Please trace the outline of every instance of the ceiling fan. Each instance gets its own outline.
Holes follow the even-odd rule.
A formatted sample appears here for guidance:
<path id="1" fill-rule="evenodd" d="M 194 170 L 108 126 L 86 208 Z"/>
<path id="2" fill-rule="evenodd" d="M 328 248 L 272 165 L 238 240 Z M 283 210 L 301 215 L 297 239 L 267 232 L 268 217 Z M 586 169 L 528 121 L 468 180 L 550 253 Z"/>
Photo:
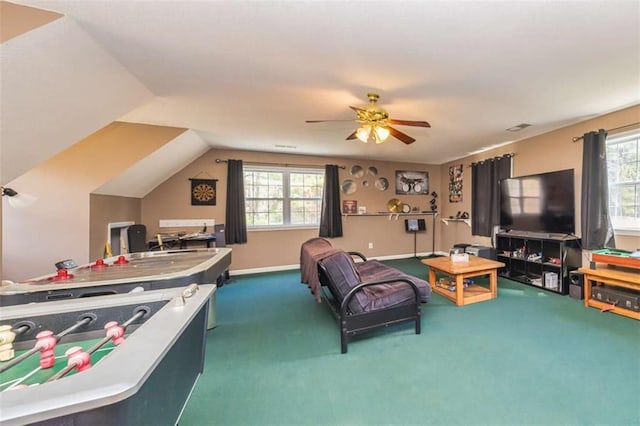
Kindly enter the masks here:
<path id="1" fill-rule="evenodd" d="M 366 143 L 371 140 L 377 143 L 382 143 L 387 139 L 389 135 L 393 136 L 406 144 L 414 143 L 415 139 L 408 135 L 390 126 L 391 124 L 396 125 L 423 127 L 431 127 L 429 123 L 425 121 L 414 121 L 394 119 L 389 118 L 388 112 L 382 108 L 376 105 L 380 95 L 373 93 L 368 93 L 367 96 L 371 104 L 362 108 L 348 106 L 357 113 L 355 120 L 361 126 L 348 136 L 346 140 L 358 139 Z M 314 123 L 336 121 L 348 121 L 346 120 L 306 120 L 306 123 Z"/>

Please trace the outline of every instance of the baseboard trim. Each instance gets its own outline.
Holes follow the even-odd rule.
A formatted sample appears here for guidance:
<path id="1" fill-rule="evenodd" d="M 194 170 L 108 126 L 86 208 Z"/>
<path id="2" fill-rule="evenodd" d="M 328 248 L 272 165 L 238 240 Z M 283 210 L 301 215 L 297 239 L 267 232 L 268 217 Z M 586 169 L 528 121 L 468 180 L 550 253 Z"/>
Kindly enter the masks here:
<path id="1" fill-rule="evenodd" d="M 265 267 L 234 270 L 230 270 L 230 276 L 237 276 L 271 272 L 277 272 L 297 269 L 301 268 L 299 264 L 292 264 L 290 265 L 282 265 Z M 393 260 L 410 258 L 414 257 L 413 252 L 408 254 L 403 254 L 383 256 L 372 256 L 371 259 L 380 260 Z M 422 257 L 430 255 L 433 252 L 425 252 L 421 253 L 417 253 L 416 256 Z M 449 254 L 442 252 L 435 252 L 439 255 L 446 256 Z"/>

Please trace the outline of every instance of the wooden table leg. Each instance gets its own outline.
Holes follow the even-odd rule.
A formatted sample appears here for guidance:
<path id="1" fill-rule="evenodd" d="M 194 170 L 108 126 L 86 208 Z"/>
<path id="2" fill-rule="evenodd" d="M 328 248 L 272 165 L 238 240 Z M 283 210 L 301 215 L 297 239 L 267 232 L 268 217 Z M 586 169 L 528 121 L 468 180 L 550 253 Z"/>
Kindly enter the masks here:
<path id="1" fill-rule="evenodd" d="M 455 275 L 456 289 L 456 305 L 459 306 L 463 306 L 464 304 L 464 281 L 462 273 L 457 275 Z"/>
<path id="2" fill-rule="evenodd" d="M 589 300 L 591 297 L 591 289 L 592 285 L 590 277 L 586 274 L 584 274 L 584 282 L 583 291 L 584 303 L 585 307 L 589 307 Z"/>
<path id="3" fill-rule="evenodd" d="M 494 269 L 490 272 L 489 277 L 490 285 L 490 289 L 492 296 L 492 298 L 497 298 L 498 293 L 497 282 L 497 269 Z"/>
<path id="4" fill-rule="evenodd" d="M 436 286 L 436 273 L 434 268 L 433 267 L 429 267 L 429 282 L 431 286 Z"/>

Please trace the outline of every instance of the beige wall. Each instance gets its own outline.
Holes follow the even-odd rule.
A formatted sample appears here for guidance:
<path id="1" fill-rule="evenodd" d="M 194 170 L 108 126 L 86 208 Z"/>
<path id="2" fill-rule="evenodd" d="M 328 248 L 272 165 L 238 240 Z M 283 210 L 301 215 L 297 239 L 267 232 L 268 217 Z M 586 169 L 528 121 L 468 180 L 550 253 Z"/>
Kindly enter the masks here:
<path id="1" fill-rule="evenodd" d="M 463 203 L 449 203 L 446 194 L 442 203 L 442 213 L 444 217 L 455 215 L 459 210 L 471 212 L 471 170 L 468 166 L 473 162 L 508 153 L 515 153 L 513 160 L 513 177 L 565 169 L 575 169 L 576 234 L 581 235 L 580 206 L 580 193 L 582 174 L 582 142 L 572 142 L 572 138 L 600 128 L 609 129 L 640 121 L 640 106 L 635 106 L 574 125 L 475 155 L 443 165 L 440 171 L 442 184 L 446 185 L 448 177 L 448 167 L 455 164 L 464 164 Z M 446 249 L 457 242 L 475 243 L 491 245 L 490 238 L 471 236 L 471 228 L 462 223 L 441 225 L 442 241 L 441 249 Z M 616 248 L 632 250 L 640 247 L 640 238 L 632 236 L 616 236 Z"/>
<path id="2" fill-rule="evenodd" d="M 0 1 L 0 43 L 4 43 L 12 38 L 46 24 L 63 16 L 64 15 L 58 13 L 34 8 L 26 6 L 19 5 L 4 1 Z"/>
<path id="3" fill-rule="evenodd" d="M 90 194 L 90 210 L 89 238 L 90 242 L 89 247 L 89 259 L 92 260 L 103 257 L 105 245 L 107 241 L 107 223 L 131 221 L 137 223 L 141 223 L 141 210 L 142 202 L 141 198 L 124 197 L 96 194 Z"/>
<path id="4" fill-rule="evenodd" d="M 401 196 L 395 194 L 394 179 L 396 170 L 428 171 L 430 178 L 430 190 L 438 190 L 440 184 L 439 167 L 432 165 L 275 154 L 255 152 L 211 150 L 162 184 L 144 198 L 142 204 L 143 221 L 151 235 L 160 231 L 168 232 L 173 230 L 158 227 L 159 219 L 181 219 L 214 218 L 217 224 L 225 222 L 226 181 L 227 167 L 225 163 L 215 163 L 216 159 L 241 159 L 246 162 L 257 162 L 318 165 L 331 164 L 345 165 L 346 169 L 340 171 L 340 181 L 350 178 L 357 182 L 358 188 L 354 194 L 342 195 L 342 199 L 356 199 L 360 206 L 366 206 L 368 212 L 387 211 L 387 202 L 394 197 L 421 210 L 428 210 L 430 196 L 423 195 Z M 386 215 L 381 217 L 349 217 L 343 221 L 344 236 L 331 241 L 336 247 L 360 251 L 369 256 L 413 255 L 413 235 L 405 233 L 403 218 L 390 220 Z M 317 228 L 310 229 L 253 231 L 248 232 L 248 244 L 234 245 L 232 270 L 241 270 L 299 264 L 299 252 L 301 243 L 310 238 L 318 236 Z M 217 178 L 217 206 L 190 206 L 190 178 L 195 176 Z M 375 179 L 370 176 L 356 178 L 350 177 L 349 170 L 352 165 L 359 165 L 365 168 L 375 166 L 378 170 L 378 177 L 386 177 L 392 185 L 385 191 L 379 191 L 373 184 Z M 431 219 L 430 215 L 427 219 L 428 232 L 417 236 L 417 253 L 432 252 Z M 367 188 L 362 185 L 365 179 L 371 183 Z M 368 248 L 369 242 L 373 243 L 373 249 Z M 186 232 L 196 231 L 192 228 Z"/>
<path id="5" fill-rule="evenodd" d="M 28 208 L 17 210 L 8 208 L 3 210 L 3 279 L 20 280 L 52 272 L 54 263 L 60 260 L 72 258 L 79 264 L 89 262 L 90 223 L 89 216 L 89 196 L 92 191 L 185 131 L 185 129 L 118 122 L 114 122 L 84 139 L 8 184 L 17 191 L 36 196 L 38 200 Z"/>
<path id="6" fill-rule="evenodd" d="M 373 186 L 363 187 L 362 180 L 374 181 L 368 177 L 354 179 L 358 184 L 358 190 L 352 195 L 342 195 L 342 199 L 353 199 L 366 206 L 368 212 L 386 211 L 386 205 L 390 198 L 398 198 L 410 205 L 419 207 L 421 211 L 428 210 L 431 196 L 396 196 L 393 184 L 396 170 L 429 171 L 430 191 L 437 191 L 440 215 L 435 222 L 435 252 L 445 252 L 458 242 L 491 245 L 490 238 L 471 236 L 471 227 L 462 222 L 452 222 L 447 225 L 440 219 L 456 215 L 459 210 L 471 213 L 471 174 L 470 163 L 506 153 L 516 153 L 513 162 L 513 176 L 518 176 L 571 168 L 575 170 L 576 233 L 580 235 L 580 197 L 582 150 L 581 142 L 572 143 L 572 137 L 581 135 L 588 131 L 603 128 L 608 129 L 639 121 L 640 105 L 558 130 L 438 166 L 434 165 L 400 163 L 236 151 L 211 150 L 159 186 L 142 200 L 142 219 L 150 233 L 178 231 L 194 232 L 196 229 L 158 229 L 158 219 L 214 218 L 217 223 L 224 223 L 226 191 L 226 164 L 215 162 L 216 158 L 223 159 L 233 158 L 251 162 L 302 164 L 337 164 L 348 167 L 340 172 L 341 181 L 351 177 L 348 169 L 353 165 L 378 167 L 379 175 L 389 178 L 392 187 L 383 193 Z M 369 257 L 413 255 L 413 236 L 404 232 L 404 218 L 390 220 L 386 215 L 381 217 L 350 217 L 343 219 L 344 237 L 333 239 L 334 247 L 360 251 Z M 247 244 L 234 246 L 232 270 L 247 270 L 294 265 L 299 262 L 299 250 L 301 242 L 318 235 L 317 229 L 249 231 Z M 190 206 L 189 179 L 196 176 L 218 178 L 217 205 L 212 207 Z M 463 202 L 451 203 L 448 199 L 448 170 L 451 165 L 464 165 Z M 432 250 L 432 216 L 427 216 L 427 234 L 418 234 L 416 252 L 429 254 Z M 640 247 L 640 237 L 617 236 L 617 248 L 634 249 Z M 588 263 L 588 253 L 584 253 L 584 262 Z M 369 243 L 373 243 L 373 249 L 368 248 Z"/>

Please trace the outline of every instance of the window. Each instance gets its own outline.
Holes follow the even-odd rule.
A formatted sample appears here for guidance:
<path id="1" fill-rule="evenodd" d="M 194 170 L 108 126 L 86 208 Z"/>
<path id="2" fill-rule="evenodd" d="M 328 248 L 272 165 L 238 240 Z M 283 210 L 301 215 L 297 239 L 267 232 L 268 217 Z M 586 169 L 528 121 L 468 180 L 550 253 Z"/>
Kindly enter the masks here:
<path id="1" fill-rule="evenodd" d="M 618 231 L 640 231 L 640 132 L 636 131 L 628 134 L 607 139 L 607 160 L 609 191 L 609 212 L 611 216 L 614 229 Z"/>
<path id="2" fill-rule="evenodd" d="M 254 229 L 276 227 L 319 226 L 324 176 L 324 169 L 297 169 L 278 167 L 252 166 L 244 166 L 244 176 L 246 215 L 247 226 Z"/>

